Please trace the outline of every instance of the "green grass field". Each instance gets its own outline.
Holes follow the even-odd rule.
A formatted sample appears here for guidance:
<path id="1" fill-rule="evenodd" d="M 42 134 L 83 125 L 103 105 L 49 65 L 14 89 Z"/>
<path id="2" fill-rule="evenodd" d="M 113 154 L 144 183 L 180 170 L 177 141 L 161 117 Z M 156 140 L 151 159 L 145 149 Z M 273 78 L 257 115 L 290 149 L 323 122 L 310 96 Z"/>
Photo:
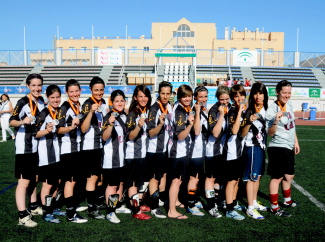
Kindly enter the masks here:
<path id="1" fill-rule="evenodd" d="M 256 241 L 324 241 L 325 235 L 325 212 L 318 207 L 305 195 L 296 188 L 292 188 L 293 198 L 300 203 L 300 207 L 287 209 L 293 214 L 290 218 L 279 218 L 267 212 L 262 212 L 266 219 L 261 221 L 257 221 L 247 217 L 242 221 L 236 221 L 223 217 L 217 220 L 207 214 L 203 217 L 196 217 L 189 215 L 189 219 L 185 220 L 160 219 L 156 218 L 146 221 L 139 221 L 126 214 L 119 214 L 121 224 L 113 224 L 105 220 L 90 220 L 85 224 L 72 224 L 63 219 L 61 224 L 52 224 L 44 222 L 39 216 L 34 219 L 40 224 L 34 228 L 19 227 L 15 202 L 15 186 L 7 189 L 10 185 L 16 182 L 14 175 L 14 144 L 11 140 L 0 144 L 0 162 L 1 166 L 0 181 L 0 241 L 125 241 Z M 297 126 L 297 132 L 302 152 L 296 158 L 296 175 L 295 182 L 306 190 L 324 206 L 325 202 L 324 184 L 325 166 L 324 160 L 325 154 L 325 127 Z M 264 175 L 261 184 L 259 200 L 268 206 L 267 198 L 269 177 Z M 178 209 L 185 214 L 185 209 Z M 83 211 L 81 215 L 88 216 Z M 280 194 L 280 202 L 283 199 Z"/>

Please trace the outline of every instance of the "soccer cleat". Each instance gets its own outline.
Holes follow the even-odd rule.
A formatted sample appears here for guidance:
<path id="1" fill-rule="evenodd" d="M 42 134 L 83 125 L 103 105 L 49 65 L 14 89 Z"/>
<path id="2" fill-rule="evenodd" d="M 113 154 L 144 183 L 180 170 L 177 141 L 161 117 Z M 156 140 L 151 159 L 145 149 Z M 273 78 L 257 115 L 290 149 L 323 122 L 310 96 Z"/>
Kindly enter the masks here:
<path id="1" fill-rule="evenodd" d="M 292 207 L 296 207 L 300 205 L 300 204 L 292 200 L 291 199 L 292 203 L 289 203 L 289 204 L 285 202 L 283 204 L 284 207 L 287 208 Z"/>
<path id="2" fill-rule="evenodd" d="M 74 218 L 68 218 L 67 216 L 67 220 L 68 222 L 79 223 L 84 223 L 88 222 L 88 219 L 81 216 L 77 213 L 74 213 L 76 214 L 72 217 Z"/>
<path id="3" fill-rule="evenodd" d="M 62 222 L 58 219 L 52 214 L 45 214 L 47 215 L 43 215 L 43 220 L 47 222 L 54 223 L 58 223 Z"/>
<path id="4" fill-rule="evenodd" d="M 76 209 L 77 212 L 82 212 L 87 210 L 88 208 L 88 206 L 78 206 Z"/>
<path id="5" fill-rule="evenodd" d="M 32 210 L 30 210 L 30 214 L 34 216 L 41 215 L 43 215 L 43 210 L 41 206 L 38 206 L 36 209 Z"/>
<path id="6" fill-rule="evenodd" d="M 254 206 L 255 209 L 259 211 L 267 211 L 267 207 L 263 205 L 262 204 L 259 200 Z"/>
<path id="7" fill-rule="evenodd" d="M 144 213 L 140 210 L 138 213 L 132 215 L 134 219 L 135 218 L 141 220 L 146 220 L 151 219 L 151 216 L 148 215 Z"/>
<path id="8" fill-rule="evenodd" d="M 38 224 L 34 221 L 32 220 L 30 215 L 28 215 L 23 218 L 19 218 L 19 222 L 18 225 L 22 225 L 26 227 L 36 227 Z"/>
<path id="9" fill-rule="evenodd" d="M 56 216 L 66 216 L 66 212 L 65 212 L 58 208 L 54 209 L 54 210 L 52 214 Z"/>
<path id="10" fill-rule="evenodd" d="M 165 216 L 160 209 L 161 208 L 155 208 L 157 209 L 152 209 L 151 212 L 151 214 L 158 218 L 166 218 L 166 214 Z"/>
<path id="11" fill-rule="evenodd" d="M 244 216 L 240 215 L 237 211 L 233 210 L 231 211 L 227 211 L 226 213 L 226 217 L 231 218 L 237 220 L 244 220 L 245 218 Z"/>
<path id="12" fill-rule="evenodd" d="M 252 218 L 257 220 L 261 220 L 265 219 L 264 216 L 261 215 L 257 210 L 258 209 L 255 209 L 251 210 L 247 210 L 246 213 L 248 216 Z"/>
<path id="13" fill-rule="evenodd" d="M 280 209 L 275 210 L 275 212 L 272 208 L 271 210 L 271 214 L 272 212 L 275 216 L 284 217 L 290 217 L 291 215 L 290 213 L 284 210 L 279 208 Z"/>
<path id="14" fill-rule="evenodd" d="M 112 223 L 117 223 L 115 224 L 120 223 L 120 221 L 118 217 L 116 216 L 115 212 L 112 212 L 106 215 L 107 220 L 108 220 Z"/>
<path id="15" fill-rule="evenodd" d="M 116 208 L 115 212 L 117 213 L 121 213 L 130 214 L 131 212 L 132 211 L 123 204 L 121 207 L 117 208 Z"/>
<path id="16" fill-rule="evenodd" d="M 159 204 L 158 202 L 159 207 L 163 207 L 164 205 L 164 201 L 163 201 L 159 199 Z"/>
<path id="17" fill-rule="evenodd" d="M 203 206 L 201 202 L 199 201 L 198 200 L 195 204 L 196 207 L 199 208 L 203 208 Z"/>
<path id="18" fill-rule="evenodd" d="M 142 205 L 141 207 L 140 205 L 140 210 L 143 212 L 149 212 L 151 210 L 150 207 L 146 206 L 147 205 Z"/>
<path id="19" fill-rule="evenodd" d="M 215 218 L 221 218 L 222 216 L 219 212 L 217 208 L 218 207 L 215 207 L 211 209 L 210 208 L 209 213 L 210 215 Z"/>
<path id="20" fill-rule="evenodd" d="M 189 208 L 187 208 L 188 212 L 192 214 L 192 215 L 199 216 L 204 216 L 205 214 L 199 210 L 200 209 L 195 206 L 191 208 L 187 207 Z"/>
<path id="21" fill-rule="evenodd" d="M 105 216 L 102 214 L 97 210 L 93 211 L 92 211 L 88 213 L 88 216 L 95 219 L 105 219 Z"/>
<path id="22" fill-rule="evenodd" d="M 241 211 L 245 210 L 245 206 L 241 206 L 237 203 L 234 207 L 234 210 Z"/>

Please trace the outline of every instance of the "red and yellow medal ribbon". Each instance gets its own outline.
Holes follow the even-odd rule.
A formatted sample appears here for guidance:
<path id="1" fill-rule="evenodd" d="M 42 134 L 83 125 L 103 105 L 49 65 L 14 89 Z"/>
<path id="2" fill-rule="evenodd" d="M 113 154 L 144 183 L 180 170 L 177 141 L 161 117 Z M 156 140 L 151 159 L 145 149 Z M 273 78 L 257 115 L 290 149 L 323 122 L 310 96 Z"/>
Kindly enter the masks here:
<path id="1" fill-rule="evenodd" d="M 142 114 L 146 112 L 146 108 L 145 106 L 142 110 L 142 108 L 138 106 L 138 108 Z"/>
<path id="2" fill-rule="evenodd" d="M 262 111 L 263 105 L 263 104 L 258 106 L 255 104 L 254 104 L 256 112 L 259 113 L 260 113 L 261 109 Z"/>
<path id="3" fill-rule="evenodd" d="M 29 101 L 29 103 L 32 117 L 33 116 L 35 116 L 37 109 L 37 104 L 34 105 L 33 102 L 31 95 L 31 94 L 28 95 Z"/>
<path id="4" fill-rule="evenodd" d="M 168 114 L 168 109 L 166 104 L 165 109 L 164 107 L 160 101 L 158 101 L 159 106 L 162 113 L 167 114 Z"/>
<path id="5" fill-rule="evenodd" d="M 80 111 L 79 110 L 79 102 L 78 102 L 76 107 L 75 105 L 69 98 L 68 101 L 72 110 L 73 110 L 76 115 L 79 115 Z"/>
<path id="6" fill-rule="evenodd" d="M 277 103 L 280 108 L 282 112 L 286 112 L 286 105 L 285 103 L 283 107 L 279 101 Z"/>
<path id="7" fill-rule="evenodd" d="M 112 111 L 120 114 L 124 111 L 119 111 L 113 108 Z"/>
<path id="8" fill-rule="evenodd" d="M 89 97 L 99 106 L 101 106 L 102 102 L 100 101 L 98 102 L 93 96 Z"/>
<path id="9" fill-rule="evenodd" d="M 183 106 L 186 112 L 189 113 L 192 111 L 191 107 L 189 106 Z"/>
<path id="10" fill-rule="evenodd" d="M 48 109 L 51 117 L 53 121 L 54 120 L 56 119 L 56 115 L 57 115 L 56 109 L 53 108 L 55 111 L 54 112 L 52 111 L 52 106 L 50 105 L 48 105 Z"/>

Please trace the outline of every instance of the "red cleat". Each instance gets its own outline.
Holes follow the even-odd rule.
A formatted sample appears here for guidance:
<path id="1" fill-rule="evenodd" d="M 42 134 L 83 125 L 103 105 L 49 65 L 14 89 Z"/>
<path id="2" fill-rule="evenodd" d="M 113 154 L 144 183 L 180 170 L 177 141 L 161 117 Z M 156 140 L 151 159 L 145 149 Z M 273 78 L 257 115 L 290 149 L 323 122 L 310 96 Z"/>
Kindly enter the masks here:
<path id="1" fill-rule="evenodd" d="M 151 211 L 150 207 L 146 206 L 147 205 L 143 205 L 141 206 L 140 207 L 140 211 L 145 212 L 150 212 Z"/>
<path id="2" fill-rule="evenodd" d="M 142 213 L 141 209 L 137 214 L 133 214 L 132 216 L 137 219 L 142 220 L 147 220 L 151 219 L 151 216 L 150 216 L 146 214 Z"/>

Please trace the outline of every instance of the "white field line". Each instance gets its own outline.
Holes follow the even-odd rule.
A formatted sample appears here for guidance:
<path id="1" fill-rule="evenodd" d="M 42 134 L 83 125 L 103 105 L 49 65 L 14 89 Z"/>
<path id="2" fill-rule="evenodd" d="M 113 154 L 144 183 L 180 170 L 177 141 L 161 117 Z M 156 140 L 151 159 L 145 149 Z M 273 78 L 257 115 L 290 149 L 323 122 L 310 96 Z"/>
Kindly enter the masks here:
<path id="1" fill-rule="evenodd" d="M 321 202 L 319 201 L 312 195 L 302 187 L 294 181 L 292 181 L 292 185 L 303 194 L 312 202 L 324 212 L 325 212 L 325 205 Z M 266 163 L 268 163 L 268 161 L 266 158 Z"/>
<path id="2" fill-rule="evenodd" d="M 312 141 L 319 142 L 325 142 L 325 140 L 315 140 L 301 139 L 297 139 L 300 141 L 298 142 L 303 141 L 314 142 Z"/>

